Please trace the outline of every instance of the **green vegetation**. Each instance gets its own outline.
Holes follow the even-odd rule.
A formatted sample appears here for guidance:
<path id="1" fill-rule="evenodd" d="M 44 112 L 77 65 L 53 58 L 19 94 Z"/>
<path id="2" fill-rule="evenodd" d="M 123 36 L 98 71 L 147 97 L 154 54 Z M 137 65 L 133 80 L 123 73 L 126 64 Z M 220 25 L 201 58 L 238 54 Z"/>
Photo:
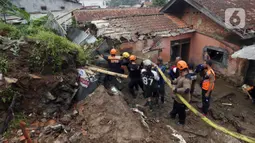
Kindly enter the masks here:
<path id="1" fill-rule="evenodd" d="M 43 17 L 39 19 L 34 21 L 33 21 L 28 25 L 23 25 L 15 26 L 6 24 L 2 22 L 0 22 L 0 35 L 7 36 L 13 39 L 18 39 L 23 36 L 34 40 L 37 44 L 33 45 L 31 51 L 32 51 L 30 57 L 30 64 L 32 68 L 37 67 L 39 71 L 43 70 L 44 66 L 47 65 L 52 66 L 54 72 L 59 71 L 63 62 L 64 56 L 65 56 L 71 52 L 72 53 L 78 53 L 78 55 L 76 59 L 77 61 L 76 62 L 82 65 L 84 64 L 86 60 L 88 60 L 89 55 L 87 55 L 88 51 L 85 51 L 82 47 L 78 45 L 73 43 L 67 39 L 63 37 L 57 35 L 52 31 L 48 29 L 47 29 L 43 26 L 46 22 L 47 21 L 47 17 Z"/>
<path id="2" fill-rule="evenodd" d="M 9 67 L 7 59 L 1 54 L 0 57 L 0 73 L 4 74 L 7 73 L 8 69 L 8 65 Z"/>
<path id="3" fill-rule="evenodd" d="M 33 35 L 34 36 L 30 36 L 30 38 L 38 41 L 38 43 L 33 50 L 31 57 L 31 61 L 33 66 L 42 67 L 43 69 L 43 66 L 49 64 L 58 69 L 61 67 L 63 60 L 62 60 L 66 53 L 73 52 L 78 52 L 78 56 L 77 59 L 80 64 L 84 64 L 87 59 L 88 59 L 88 55 L 86 55 L 86 53 L 80 46 L 75 44 L 71 42 L 67 39 L 63 37 L 57 35 L 52 32 L 48 31 L 39 31 L 38 33 Z"/>
<path id="4" fill-rule="evenodd" d="M 153 1 L 153 6 L 164 6 L 165 5 L 167 1 L 165 0 L 153 0 L 152 3 Z"/>
<path id="5" fill-rule="evenodd" d="M 117 7 L 121 5 L 128 5 L 132 6 L 139 3 L 139 0 L 110 0 L 107 4 L 108 6 L 113 7 Z"/>
<path id="6" fill-rule="evenodd" d="M 30 14 L 26 12 L 26 11 L 19 8 L 14 5 L 9 1 L 11 0 L 0 0 L 0 13 L 3 14 L 7 14 L 16 16 L 20 17 L 24 19 L 28 22 L 30 21 Z"/>
<path id="7" fill-rule="evenodd" d="M 13 91 L 11 87 L 7 87 L 9 88 L 6 88 L 2 91 L 1 92 L 0 96 L 3 103 L 10 103 L 12 100 L 15 94 L 17 94 L 14 90 Z"/>
<path id="8" fill-rule="evenodd" d="M 7 138 L 11 137 L 13 135 L 11 134 L 16 135 L 16 133 L 12 133 L 13 129 L 14 130 L 20 129 L 20 121 L 28 122 L 26 121 L 28 121 L 24 114 L 22 113 L 15 113 L 14 116 L 13 120 L 10 121 L 8 130 L 4 133 L 4 137 Z"/>

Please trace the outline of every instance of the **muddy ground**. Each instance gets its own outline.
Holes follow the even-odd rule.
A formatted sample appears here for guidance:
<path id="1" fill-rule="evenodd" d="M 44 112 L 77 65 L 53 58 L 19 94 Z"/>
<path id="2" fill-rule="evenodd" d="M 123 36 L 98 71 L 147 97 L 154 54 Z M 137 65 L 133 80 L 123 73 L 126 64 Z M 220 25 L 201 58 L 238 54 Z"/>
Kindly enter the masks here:
<path id="1" fill-rule="evenodd" d="M 109 143 L 123 143 L 127 142 L 136 143 L 160 143 L 173 142 L 202 143 L 206 142 L 213 143 L 238 143 L 243 142 L 222 133 L 210 127 L 200 119 L 194 115 L 191 111 L 187 111 L 187 122 L 185 126 L 176 125 L 177 120 L 168 119 L 168 114 L 172 108 L 171 91 L 166 86 L 166 103 L 155 107 L 152 111 L 148 111 L 147 107 L 143 107 L 145 101 L 141 94 L 141 91 L 138 92 L 139 96 L 135 99 L 130 95 L 127 88 L 124 88 L 118 95 L 114 95 L 111 91 L 106 89 L 101 85 L 97 90 L 84 100 L 78 103 L 74 109 L 68 110 L 58 118 L 47 118 L 47 121 L 42 121 L 39 117 L 37 122 L 30 120 L 32 132 L 37 131 L 38 135 L 33 135 L 33 139 L 39 142 L 87 142 L 96 143 L 100 142 Z M 215 90 L 213 94 L 213 101 L 210 113 L 207 118 L 209 118 L 218 124 L 231 130 L 253 137 L 255 136 L 255 126 L 253 122 L 254 113 L 254 106 L 239 89 L 228 85 L 222 80 L 217 80 Z M 193 99 L 192 105 L 196 107 L 199 106 L 200 97 L 196 95 Z M 138 109 L 144 113 L 144 117 L 133 109 Z M 199 87 L 197 86 L 196 93 L 199 93 Z M 224 105 L 221 103 L 227 103 L 233 105 Z M 183 137 L 185 141 L 180 141 Z M 77 115 L 74 111 L 78 111 Z M 58 124 L 61 128 L 57 128 Z"/>
<path id="2" fill-rule="evenodd" d="M 96 143 L 100 142 L 107 143 L 123 143 L 127 142 L 134 143 L 141 143 L 145 142 L 150 143 L 183 142 L 192 143 L 202 143 L 206 142 L 215 143 L 239 143 L 240 141 L 215 130 L 210 127 L 190 111 L 187 111 L 187 122 L 184 127 L 176 124 L 177 120 L 169 119 L 169 113 L 172 108 L 173 102 L 170 89 L 166 86 L 166 103 L 155 107 L 151 112 L 143 106 L 146 102 L 139 90 L 138 96 L 135 100 L 129 93 L 126 79 L 123 83 L 121 92 L 117 95 L 112 94 L 109 89 L 100 86 L 96 91 L 83 101 L 76 104 L 72 104 L 73 96 L 77 87 L 77 71 L 74 69 L 65 70 L 64 72 L 53 75 L 42 75 L 42 73 L 34 72 L 29 68 L 29 47 L 32 44 L 24 43 L 19 46 L 21 46 L 20 57 L 13 56 L 13 53 L 7 50 L 7 55 L 11 66 L 7 76 L 18 79 L 17 84 L 7 85 L 1 85 L 0 91 L 10 86 L 14 90 L 19 92 L 19 97 L 14 108 L 15 113 L 22 113 L 25 119 L 31 137 L 34 141 L 41 142 L 87 142 Z M 255 111 L 255 107 L 238 88 L 230 85 L 223 80 L 217 78 L 215 90 L 213 92 L 213 99 L 211 109 L 208 118 L 220 125 L 233 131 L 241 133 L 255 138 L 255 126 L 254 121 Z M 9 135 L 4 138 L 0 137 L 0 141 L 19 142 L 24 141 L 22 133 L 18 126 L 15 128 L 8 128 Z M 199 110 L 197 106 L 202 103 L 198 84 L 191 104 Z M 0 122 L 2 123 L 6 115 L 9 103 L 3 103 L 1 102 L 0 110 L 1 114 Z"/>
<path id="3" fill-rule="evenodd" d="M 230 85 L 223 80 L 219 79 L 216 82 L 216 86 L 213 92 L 212 97 L 212 104 L 208 118 L 220 125 L 228 129 L 248 136 L 255 137 L 255 126 L 254 121 L 255 111 L 255 107 L 242 91 L 238 88 Z M 190 111 L 187 112 L 187 116 L 186 125 L 183 127 L 176 124 L 178 120 L 169 119 L 169 112 L 171 111 L 173 103 L 173 99 L 169 96 L 172 94 L 169 88 L 166 85 L 166 103 L 159 106 L 155 108 L 152 112 L 146 111 L 148 118 L 156 120 L 161 124 L 165 125 L 169 125 L 173 127 L 185 138 L 186 142 L 191 143 L 198 143 L 211 142 L 220 143 L 227 142 L 225 143 L 234 142 L 242 142 L 231 137 L 223 134 L 217 131 L 205 123 L 197 117 Z M 126 100 L 131 107 L 133 107 L 137 104 L 144 105 L 145 101 L 141 94 L 137 99 L 133 99 L 128 93 L 128 89 L 124 89 L 123 92 L 129 97 L 125 97 Z M 199 106 L 201 106 L 201 97 L 199 93 L 201 92 L 198 84 L 196 87 L 195 96 L 193 96 L 191 104 L 199 110 Z M 225 103 L 230 105 L 224 105 Z"/>

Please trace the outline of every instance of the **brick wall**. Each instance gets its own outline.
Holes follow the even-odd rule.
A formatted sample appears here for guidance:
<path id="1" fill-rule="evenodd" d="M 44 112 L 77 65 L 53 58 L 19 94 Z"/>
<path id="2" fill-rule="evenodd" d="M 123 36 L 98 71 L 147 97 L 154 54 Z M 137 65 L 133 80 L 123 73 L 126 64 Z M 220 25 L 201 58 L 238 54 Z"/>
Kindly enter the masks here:
<path id="1" fill-rule="evenodd" d="M 192 38 L 191 41 L 191 49 L 190 56 L 189 60 L 194 62 L 196 64 L 202 63 L 203 61 L 203 50 L 206 46 L 210 46 L 220 48 L 227 50 L 228 54 L 228 58 L 227 65 L 226 67 L 223 66 L 218 64 L 214 64 L 213 67 L 217 72 L 217 73 L 223 75 L 221 76 L 228 77 L 233 82 L 242 84 L 244 79 L 246 68 L 247 70 L 247 60 L 241 59 L 235 59 L 231 58 L 231 55 L 236 51 L 233 49 L 239 49 L 241 48 L 237 46 L 226 42 L 221 42 L 215 39 L 199 33 L 195 33 Z"/>
<path id="2" fill-rule="evenodd" d="M 202 13 L 195 9 L 196 8 L 191 7 L 187 7 L 184 12 L 184 15 L 182 16 L 182 20 L 184 20 L 187 24 L 192 25 L 194 29 L 196 29 L 197 32 L 203 33 L 209 35 L 213 37 L 216 37 L 222 39 L 230 34 L 222 27 L 213 21 Z"/>

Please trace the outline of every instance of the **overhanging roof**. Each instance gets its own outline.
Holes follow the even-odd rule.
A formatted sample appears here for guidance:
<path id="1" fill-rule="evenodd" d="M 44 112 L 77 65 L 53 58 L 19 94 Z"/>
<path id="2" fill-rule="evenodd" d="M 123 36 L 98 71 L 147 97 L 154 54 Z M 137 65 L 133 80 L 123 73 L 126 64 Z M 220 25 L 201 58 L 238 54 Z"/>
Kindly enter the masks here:
<path id="1" fill-rule="evenodd" d="M 233 58 L 240 58 L 252 60 L 255 60 L 255 45 L 251 45 L 251 46 L 244 47 L 244 48 L 240 50 L 235 52 L 235 53 L 230 56 Z"/>
<path id="2" fill-rule="evenodd" d="M 221 26 L 233 32 L 240 36 L 241 38 L 246 39 L 252 38 L 255 37 L 255 11 L 254 6 L 255 8 L 255 2 L 254 2 L 250 0 L 171 0 L 159 11 L 162 12 L 166 12 L 174 3 L 178 2 L 183 1 L 187 3 L 195 8 L 204 14 L 212 20 L 217 23 Z M 225 12 L 227 8 L 241 8 L 245 9 L 246 13 L 246 24 L 245 28 L 229 29 L 227 27 L 225 24 Z"/>

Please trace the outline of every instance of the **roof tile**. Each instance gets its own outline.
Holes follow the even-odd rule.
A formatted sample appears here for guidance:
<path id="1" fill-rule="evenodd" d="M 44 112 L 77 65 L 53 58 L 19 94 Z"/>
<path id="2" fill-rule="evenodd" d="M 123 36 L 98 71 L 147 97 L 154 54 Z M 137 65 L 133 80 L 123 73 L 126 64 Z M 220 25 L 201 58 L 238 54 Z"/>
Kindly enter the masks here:
<path id="1" fill-rule="evenodd" d="M 81 23 L 89 22 L 94 20 L 98 20 L 108 18 L 118 17 L 122 17 L 136 15 L 143 15 L 158 14 L 160 9 L 161 8 L 120 8 L 122 9 L 118 8 L 119 9 L 115 8 L 117 9 L 103 9 L 85 10 L 78 10 L 73 12 L 74 15 L 76 20 Z"/>

